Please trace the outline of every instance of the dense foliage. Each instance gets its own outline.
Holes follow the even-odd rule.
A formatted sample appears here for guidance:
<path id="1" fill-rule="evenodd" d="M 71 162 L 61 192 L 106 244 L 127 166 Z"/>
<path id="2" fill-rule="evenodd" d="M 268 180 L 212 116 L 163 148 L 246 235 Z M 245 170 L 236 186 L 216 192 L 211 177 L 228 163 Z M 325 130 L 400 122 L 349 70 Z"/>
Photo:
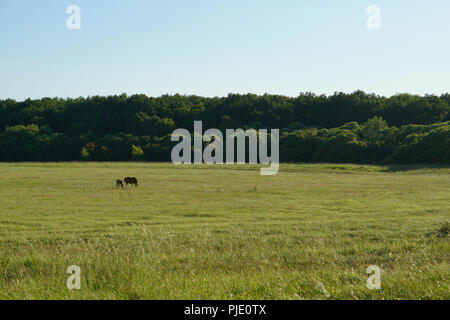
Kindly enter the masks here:
<path id="1" fill-rule="evenodd" d="M 0 161 L 63 161 L 80 160 L 103 161 L 168 161 L 173 144 L 169 136 L 175 128 L 185 128 L 192 132 L 194 120 L 203 120 L 203 128 L 240 129 L 281 128 L 280 147 L 280 161 L 285 162 L 342 162 L 365 163 L 450 163 L 450 94 L 421 96 L 400 94 L 388 98 L 358 91 L 351 94 L 338 93 L 329 96 L 306 93 L 294 98 L 276 95 L 243 95 L 231 94 L 226 97 L 209 98 L 196 96 L 166 95 L 159 97 L 150 97 L 143 95 L 98 96 L 74 99 L 46 98 L 19 102 L 9 99 L 0 101 Z"/>

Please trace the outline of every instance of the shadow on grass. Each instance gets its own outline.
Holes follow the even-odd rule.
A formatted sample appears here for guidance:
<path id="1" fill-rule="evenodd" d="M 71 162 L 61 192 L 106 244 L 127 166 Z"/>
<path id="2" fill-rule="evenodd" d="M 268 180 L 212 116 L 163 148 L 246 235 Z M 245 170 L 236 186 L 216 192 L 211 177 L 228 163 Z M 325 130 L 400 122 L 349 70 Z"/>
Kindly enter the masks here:
<path id="1" fill-rule="evenodd" d="M 401 172 L 407 171 L 428 170 L 449 169 L 450 169 L 450 165 L 446 165 L 428 164 L 416 164 L 412 165 L 385 165 L 385 170 L 382 171 L 387 172 Z"/>

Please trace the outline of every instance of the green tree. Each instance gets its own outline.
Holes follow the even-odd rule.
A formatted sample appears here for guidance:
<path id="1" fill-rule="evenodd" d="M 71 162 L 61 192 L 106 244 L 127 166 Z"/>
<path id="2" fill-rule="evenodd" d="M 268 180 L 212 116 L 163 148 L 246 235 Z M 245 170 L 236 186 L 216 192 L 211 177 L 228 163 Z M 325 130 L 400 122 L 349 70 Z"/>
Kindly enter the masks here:
<path id="1" fill-rule="evenodd" d="M 88 161 L 89 159 L 89 153 L 87 149 L 85 148 L 87 147 L 83 147 L 80 153 L 80 157 L 82 161 Z"/>
<path id="2" fill-rule="evenodd" d="M 132 145 L 132 151 L 131 149 L 132 159 L 134 161 L 143 161 L 145 160 L 145 156 L 144 152 L 140 146 L 138 146 Z"/>

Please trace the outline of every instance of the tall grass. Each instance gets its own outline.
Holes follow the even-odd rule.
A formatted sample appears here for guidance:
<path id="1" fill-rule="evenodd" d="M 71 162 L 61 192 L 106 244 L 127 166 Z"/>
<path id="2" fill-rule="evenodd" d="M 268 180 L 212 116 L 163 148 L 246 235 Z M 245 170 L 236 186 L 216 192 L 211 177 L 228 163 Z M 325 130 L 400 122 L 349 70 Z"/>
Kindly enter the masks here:
<path id="1" fill-rule="evenodd" d="M 449 299 L 449 238 L 445 226 L 450 217 L 450 169 L 436 167 L 396 168 L 354 165 L 282 165 L 278 176 L 260 176 L 258 166 L 176 166 L 169 164 L 128 163 L 17 163 L 0 165 L 0 204 L 0 298 L 5 299 Z M 377 264 L 382 270 L 382 290 L 369 290 L 366 286 L 366 268 Z M 66 268 L 71 265 L 81 266 L 82 290 L 68 290 Z M 115 188 L 115 179 L 135 175 L 139 180 L 139 187 Z"/>

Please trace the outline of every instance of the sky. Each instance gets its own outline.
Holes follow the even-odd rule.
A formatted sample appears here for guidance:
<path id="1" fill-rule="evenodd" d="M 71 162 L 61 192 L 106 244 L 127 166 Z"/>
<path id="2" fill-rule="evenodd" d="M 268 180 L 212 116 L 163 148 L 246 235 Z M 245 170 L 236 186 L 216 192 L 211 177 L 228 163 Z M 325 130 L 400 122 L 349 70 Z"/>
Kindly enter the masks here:
<path id="1" fill-rule="evenodd" d="M 279 94 L 296 97 L 300 92 L 313 92 L 317 94 L 331 94 L 336 91 L 349 92 L 360 90 L 387 96 L 406 92 L 414 94 L 442 94 L 450 91 L 450 1 L 446 0 L 277 0 L 0 0 L 0 99 L 36 99 L 44 97 L 70 97 L 123 94 L 145 94 L 151 96 L 166 94 L 180 94 L 210 96 L 225 96 L 229 93 Z M 67 19 L 72 15 L 65 12 L 71 4 L 80 7 L 80 30 L 67 29 Z M 380 29 L 369 29 L 367 8 L 373 4 L 380 8 Z"/>

